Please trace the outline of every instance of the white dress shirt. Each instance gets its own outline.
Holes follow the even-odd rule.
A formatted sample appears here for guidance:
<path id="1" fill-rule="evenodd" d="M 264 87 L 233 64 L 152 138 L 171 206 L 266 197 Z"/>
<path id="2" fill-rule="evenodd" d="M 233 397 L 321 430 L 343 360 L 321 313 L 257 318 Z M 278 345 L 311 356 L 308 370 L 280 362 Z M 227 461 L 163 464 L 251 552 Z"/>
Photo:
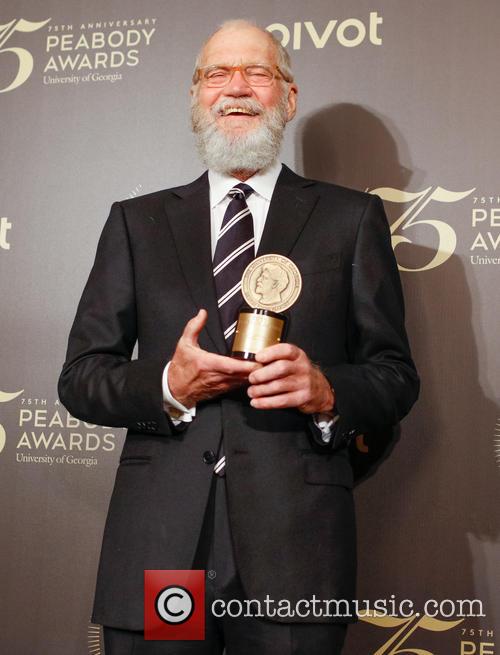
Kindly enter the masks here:
<path id="1" fill-rule="evenodd" d="M 253 217 L 255 248 L 255 252 L 257 252 L 264 228 L 273 192 L 282 167 L 281 163 L 275 161 L 267 170 L 258 172 L 244 182 L 253 188 L 254 192 L 247 197 L 246 201 Z M 228 192 L 237 184 L 242 183 L 239 179 L 228 175 L 209 170 L 208 174 L 210 194 L 211 246 L 212 260 L 215 253 L 218 235 L 220 231 L 225 212 L 231 200 Z M 169 361 L 163 372 L 162 381 L 164 408 L 176 425 L 182 422 L 191 422 L 196 415 L 196 406 L 187 409 L 173 397 L 168 386 L 168 371 L 170 363 Z M 331 413 L 316 414 L 313 419 L 322 432 L 322 437 L 325 442 L 329 442 L 331 427 L 337 417 L 333 418 Z"/>

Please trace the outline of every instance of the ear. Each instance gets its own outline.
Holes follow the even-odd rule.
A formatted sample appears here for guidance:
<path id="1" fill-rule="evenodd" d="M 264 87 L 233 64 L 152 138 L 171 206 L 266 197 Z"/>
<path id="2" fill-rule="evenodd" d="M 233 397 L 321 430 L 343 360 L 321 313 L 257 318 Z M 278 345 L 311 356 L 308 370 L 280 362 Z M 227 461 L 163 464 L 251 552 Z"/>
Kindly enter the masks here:
<path id="1" fill-rule="evenodd" d="M 298 88 L 295 83 L 290 83 L 289 85 L 287 101 L 287 121 L 292 120 L 296 113 L 296 109 Z"/>
<path id="2" fill-rule="evenodd" d="M 197 83 L 193 83 L 192 81 L 189 92 L 191 97 L 193 98 L 196 97 L 199 91 L 200 85 L 199 81 L 195 82 Z"/>

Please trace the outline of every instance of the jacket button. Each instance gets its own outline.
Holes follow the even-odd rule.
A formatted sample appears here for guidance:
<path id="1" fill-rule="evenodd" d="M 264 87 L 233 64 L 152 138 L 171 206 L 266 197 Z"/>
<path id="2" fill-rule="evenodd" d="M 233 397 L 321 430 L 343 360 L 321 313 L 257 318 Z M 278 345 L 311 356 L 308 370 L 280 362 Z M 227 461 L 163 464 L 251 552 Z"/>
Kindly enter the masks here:
<path id="1" fill-rule="evenodd" d="M 216 456 L 213 450 L 208 450 L 203 453 L 203 459 L 204 463 L 208 465 L 213 464 L 216 460 Z"/>

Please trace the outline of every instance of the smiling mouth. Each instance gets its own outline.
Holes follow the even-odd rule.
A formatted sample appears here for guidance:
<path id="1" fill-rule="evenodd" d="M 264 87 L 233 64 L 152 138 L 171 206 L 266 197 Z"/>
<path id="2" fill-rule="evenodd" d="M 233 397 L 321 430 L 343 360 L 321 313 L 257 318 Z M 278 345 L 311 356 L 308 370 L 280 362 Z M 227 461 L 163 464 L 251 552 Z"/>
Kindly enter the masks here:
<path id="1" fill-rule="evenodd" d="M 229 106 L 224 108 L 220 110 L 219 114 L 224 117 L 231 115 L 235 115 L 254 116 L 259 113 L 254 111 L 249 110 L 239 107 L 233 107 Z"/>

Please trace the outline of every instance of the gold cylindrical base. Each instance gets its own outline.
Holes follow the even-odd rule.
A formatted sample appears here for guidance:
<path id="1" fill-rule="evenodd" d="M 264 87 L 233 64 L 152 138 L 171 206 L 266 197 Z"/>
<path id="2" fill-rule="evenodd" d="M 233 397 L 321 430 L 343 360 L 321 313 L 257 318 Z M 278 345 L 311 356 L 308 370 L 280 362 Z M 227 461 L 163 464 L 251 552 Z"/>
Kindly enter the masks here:
<path id="1" fill-rule="evenodd" d="M 261 309 L 243 308 L 240 311 L 232 348 L 231 356 L 241 359 L 251 360 L 255 360 L 255 354 L 265 347 L 279 343 L 283 340 L 287 322 L 286 316 L 266 309 Z"/>

